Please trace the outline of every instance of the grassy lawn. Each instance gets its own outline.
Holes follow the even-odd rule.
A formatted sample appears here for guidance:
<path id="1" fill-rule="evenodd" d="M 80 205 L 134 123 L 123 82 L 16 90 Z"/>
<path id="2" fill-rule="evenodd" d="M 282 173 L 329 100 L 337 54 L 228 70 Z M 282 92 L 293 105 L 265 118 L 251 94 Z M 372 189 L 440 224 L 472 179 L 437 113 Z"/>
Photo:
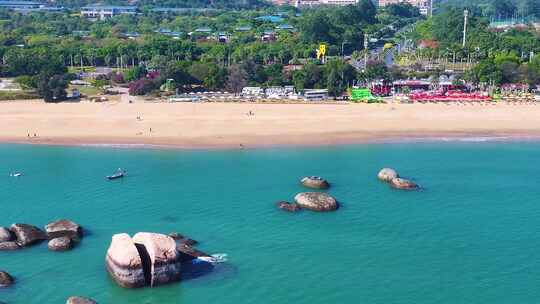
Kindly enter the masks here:
<path id="1" fill-rule="evenodd" d="M 93 96 L 98 95 L 102 91 L 97 88 L 93 86 L 74 85 L 70 85 L 68 90 L 74 89 L 78 89 L 81 93 L 82 94 L 86 96 Z"/>
<path id="2" fill-rule="evenodd" d="M 17 100 L 40 99 L 38 98 L 40 98 L 36 91 L 28 91 L 24 90 L 22 91 L 0 91 L 0 101 Z"/>
<path id="3" fill-rule="evenodd" d="M 76 73 L 81 72 L 81 67 L 79 66 L 76 66 L 72 67 L 68 67 L 68 72 L 71 73 Z M 82 71 L 87 72 L 94 72 L 96 71 L 95 67 L 89 66 L 83 66 L 83 67 Z"/>

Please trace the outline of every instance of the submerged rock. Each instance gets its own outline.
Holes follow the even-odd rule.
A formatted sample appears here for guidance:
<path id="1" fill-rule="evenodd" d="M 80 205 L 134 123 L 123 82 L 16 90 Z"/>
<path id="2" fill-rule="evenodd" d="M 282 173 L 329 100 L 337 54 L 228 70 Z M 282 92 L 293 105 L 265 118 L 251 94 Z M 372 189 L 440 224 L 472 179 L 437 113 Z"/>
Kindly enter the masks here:
<path id="1" fill-rule="evenodd" d="M 35 244 L 42 241 L 47 240 L 47 236 L 45 232 L 35 226 L 26 224 L 17 224 L 19 223 L 11 225 L 10 230 L 15 234 L 18 244 L 23 247 Z"/>
<path id="2" fill-rule="evenodd" d="M 301 210 L 300 206 L 296 203 L 292 203 L 284 201 L 281 201 L 277 203 L 277 207 L 280 209 L 291 212 L 296 212 Z"/>
<path id="3" fill-rule="evenodd" d="M 304 177 L 301 181 L 302 185 L 309 188 L 316 189 L 327 189 L 331 186 L 330 185 L 326 180 L 320 177 L 316 176 L 313 176 L 309 177 Z"/>
<path id="4" fill-rule="evenodd" d="M 175 240 L 179 240 L 184 239 L 184 236 L 181 234 L 177 232 L 171 232 L 173 233 L 169 233 L 168 235 Z"/>
<path id="5" fill-rule="evenodd" d="M 183 244 L 190 246 L 197 245 L 199 242 L 196 240 L 189 238 L 184 238 L 179 240 L 180 243 Z"/>
<path id="6" fill-rule="evenodd" d="M 4 271 L 0 271 L 0 287 L 5 287 L 9 286 L 13 284 L 14 280 L 10 274 Z"/>
<path id="7" fill-rule="evenodd" d="M 378 174 L 378 179 L 385 182 L 390 182 L 394 179 L 399 177 L 398 173 L 393 169 L 389 168 L 383 168 Z"/>
<path id="8" fill-rule="evenodd" d="M 409 190 L 414 190 L 419 188 L 419 186 L 415 183 L 409 180 L 401 178 L 395 178 L 390 181 L 391 188 L 392 187 L 396 189 Z"/>
<path id="9" fill-rule="evenodd" d="M 335 198 L 325 193 L 313 192 L 303 192 L 305 193 L 300 193 L 296 195 L 294 199 L 297 204 L 302 208 L 303 208 L 315 211 L 333 211 L 338 208 L 338 204 Z"/>
<path id="10" fill-rule="evenodd" d="M 73 240 L 79 240 L 82 236 L 82 229 L 80 225 L 72 221 L 65 219 L 61 219 L 63 220 L 58 220 L 50 223 L 45 226 L 45 230 L 49 239 L 53 239 L 65 236 Z"/>
<path id="11" fill-rule="evenodd" d="M 108 271 L 111 276 L 121 287 L 132 288 L 142 287 L 146 285 L 145 275 L 144 273 L 143 266 L 139 252 L 133 240 L 128 234 L 123 233 L 113 235 L 112 240 L 106 255 L 106 266 Z"/>
<path id="12" fill-rule="evenodd" d="M 206 253 L 196 249 L 191 246 L 184 244 L 177 244 L 177 249 L 180 255 L 180 259 L 182 263 L 190 261 L 196 259 L 200 257 L 210 257 L 210 255 Z"/>
<path id="13" fill-rule="evenodd" d="M 10 242 L 0 242 L 0 251 L 5 251 L 16 250 L 21 249 L 21 248 L 17 242 L 13 241 L 8 241 Z"/>
<path id="14" fill-rule="evenodd" d="M 13 241 L 15 238 L 13 234 L 8 228 L 4 227 L 0 227 L 0 242 L 4 242 Z"/>
<path id="15" fill-rule="evenodd" d="M 180 243 L 190 245 L 188 246 L 192 246 L 197 244 L 200 243 L 196 240 L 186 237 L 183 235 L 179 233 L 175 232 L 172 233 L 170 233 L 167 235 L 176 241 L 177 241 Z"/>
<path id="16" fill-rule="evenodd" d="M 97 304 L 97 302 L 89 298 L 77 296 L 73 296 L 69 298 L 68 298 L 66 302 L 66 304 Z"/>
<path id="17" fill-rule="evenodd" d="M 146 252 L 141 252 L 142 247 L 139 250 L 143 264 L 149 262 L 149 267 L 148 267 L 144 267 L 146 271 L 150 270 L 149 276 L 147 272 L 147 277 L 150 277 L 150 286 L 155 286 L 181 280 L 180 279 L 181 275 L 180 271 L 181 267 L 180 255 L 179 255 L 176 247 L 176 243 L 172 237 L 162 234 L 155 233 L 139 232 L 133 236 L 133 241 L 138 245 L 142 245 Z"/>
<path id="18" fill-rule="evenodd" d="M 72 239 L 66 236 L 62 236 L 62 237 L 55 238 L 49 241 L 48 244 L 48 249 L 52 251 L 66 251 L 71 249 L 73 245 L 72 244 Z"/>

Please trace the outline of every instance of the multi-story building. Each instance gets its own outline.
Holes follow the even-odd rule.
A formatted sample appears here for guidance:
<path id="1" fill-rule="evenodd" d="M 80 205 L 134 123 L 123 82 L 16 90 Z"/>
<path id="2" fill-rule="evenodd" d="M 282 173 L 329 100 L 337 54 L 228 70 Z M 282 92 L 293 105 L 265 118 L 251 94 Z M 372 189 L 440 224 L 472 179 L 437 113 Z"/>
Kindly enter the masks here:
<path id="1" fill-rule="evenodd" d="M 29 9 L 38 8 L 44 4 L 40 2 L 26 1 L 0 1 L 0 8 L 15 10 L 18 9 Z"/>
<path id="2" fill-rule="evenodd" d="M 103 20 L 117 15 L 126 14 L 137 14 L 137 7 L 133 6 L 115 6 L 93 5 L 89 5 L 81 8 L 81 16 L 91 19 L 96 19 Z"/>
<path id="3" fill-rule="evenodd" d="M 390 4 L 404 3 L 408 3 L 416 7 L 420 10 L 420 13 L 424 15 L 428 15 L 430 13 L 432 0 L 378 0 L 379 7 L 383 7 Z"/>
<path id="4" fill-rule="evenodd" d="M 0 9 L 4 9 L 16 11 L 23 13 L 31 12 L 36 11 L 44 12 L 53 11 L 59 11 L 63 10 L 63 7 L 49 6 L 46 2 L 25 1 L 1 0 L 0 1 Z"/>

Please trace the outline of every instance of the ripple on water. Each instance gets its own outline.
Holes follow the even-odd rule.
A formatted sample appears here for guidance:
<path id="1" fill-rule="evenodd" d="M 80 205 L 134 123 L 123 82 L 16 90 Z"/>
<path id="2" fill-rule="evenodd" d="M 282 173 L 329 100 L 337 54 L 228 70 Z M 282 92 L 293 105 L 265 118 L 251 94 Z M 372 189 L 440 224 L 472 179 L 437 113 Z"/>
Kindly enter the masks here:
<path id="1" fill-rule="evenodd" d="M 0 177 L 0 199 L 9 207 L 2 210 L 0 225 L 25 222 L 42 226 L 54 219 L 64 217 L 75 220 L 90 232 L 72 252 L 50 253 L 44 244 L 20 251 L 0 253 L 0 265 L 16 277 L 16 286 L 1 291 L 0 299 L 11 304 L 63 303 L 68 296 L 78 294 L 93 297 L 101 303 L 221 303 L 414 303 L 535 303 L 540 301 L 539 273 L 531 270 L 539 268 L 540 233 L 538 217 L 540 213 L 538 178 L 540 143 L 444 143 L 431 143 L 371 145 L 315 148 L 296 148 L 241 151 L 175 151 L 49 147 L 6 145 L 0 147 L 0 172 L 11 172 L 15 167 L 26 174 L 21 179 Z M 104 269 L 104 256 L 113 234 L 121 232 L 134 233 L 139 231 L 178 232 L 200 241 L 198 248 L 209 253 L 227 253 L 230 260 L 207 273 L 202 270 L 183 282 L 153 289 L 125 290 L 115 285 Z M 305 175 L 321 175 L 333 184 L 329 191 L 343 206 L 333 213 L 301 212 L 292 214 L 276 209 L 275 201 L 292 200 L 295 194 L 305 190 L 297 181 Z M 391 166 L 425 186 L 424 192 L 397 192 L 375 179 L 379 168 Z M 109 182 L 103 178 L 119 167 L 127 169 L 129 175 L 122 180 Z"/>

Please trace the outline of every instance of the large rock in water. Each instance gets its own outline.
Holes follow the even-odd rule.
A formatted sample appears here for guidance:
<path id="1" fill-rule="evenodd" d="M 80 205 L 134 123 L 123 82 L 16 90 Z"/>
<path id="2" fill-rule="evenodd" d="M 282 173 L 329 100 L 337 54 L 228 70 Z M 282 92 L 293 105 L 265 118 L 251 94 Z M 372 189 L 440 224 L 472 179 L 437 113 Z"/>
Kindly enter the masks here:
<path id="1" fill-rule="evenodd" d="M 137 248 L 131 237 L 127 234 L 123 233 L 113 235 L 112 240 L 106 255 L 106 266 L 108 271 L 111 276 L 121 287 L 132 288 L 142 287 L 146 285 L 145 275 L 142 262 Z"/>
<path id="2" fill-rule="evenodd" d="M 14 240 L 14 236 L 13 234 L 8 228 L 4 227 L 0 227 L 0 242 L 5 242 L 12 241 Z"/>
<path id="3" fill-rule="evenodd" d="M 52 251 L 65 251 L 69 250 L 73 247 L 73 243 L 72 239 L 66 236 L 62 236 L 62 237 L 55 238 L 49 241 L 48 244 L 48 249 Z"/>
<path id="4" fill-rule="evenodd" d="M 175 240 L 171 237 L 163 234 L 143 232 L 139 232 L 133 236 L 133 241 L 138 245 L 142 245 L 146 251 L 145 253 L 139 250 L 143 263 L 150 262 L 150 285 L 155 286 L 181 280 L 180 279 L 181 275 L 181 263 L 180 256 L 177 250 Z"/>
<path id="5" fill-rule="evenodd" d="M 12 224 L 10 230 L 15 234 L 18 244 L 22 247 L 32 245 L 47 239 L 47 234 L 37 227 L 32 225 L 24 224 Z"/>
<path id="6" fill-rule="evenodd" d="M 305 193 L 300 193 L 296 195 L 294 199 L 297 204 L 302 208 L 303 208 L 315 211 L 333 211 L 338 208 L 338 204 L 335 198 L 325 193 L 313 192 L 303 192 Z"/>
<path id="7" fill-rule="evenodd" d="M 291 212 L 296 212 L 301 210 L 300 206 L 297 204 L 284 201 L 281 201 L 277 203 L 277 207 L 280 209 Z"/>
<path id="8" fill-rule="evenodd" d="M 383 168 L 378 174 L 378 179 L 385 182 L 390 182 L 394 179 L 399 177 L 398 173 L 393 169 L 389 168 Z"/>
<path id="9" fill-rule="evenodd" d="M 97 304 L 97 302 L 89 298 L 82 297 L 78 296 L 73 296 L 69 298 L 68 298 L 66 302 L 66 304 Z"/>
<path id="10" fill-rule="evenodd" d="M 10 274 L 4 271 L 0 271 L 0 287 L 6 287 L 12 285 L 14 280 Z"/>
<path id="11" fill-rule="evenodd" d="M 61 219 L 63 220 L 58 220 L 50 223 L 45 226 L 45 230 L 47 234 L 49 239 L 59 238 L 64 236 L 68 237 L 73 240 L 79 240 L 82 236 L 82 230 L 81 226 L 74 222 L 66 219 Z"/>
<path id="12" fill-rule="evenodd" d="M 21 248 L 17 242 L 13 241 L 8 241 L 10 242 L 0 242 L 0 251 L 5 251 L 16 250 Z"/>
<path id="13" fill-rule="evenodd" d="M 409 190 L 413 190 L 418 189 L 418 185 L 415 183 L 409 180 L 401 178 L 394 178 L 394 179 L 390 181 L 390 186 L 396 189 Z"/>
<path id="14" fill-rule="evenodd" d="M 317 176 L 313 176 L 309 177 L 304 177 L 301 181 L 302 185 L 309 188 L 316 189 L 327 189 L 331 186 L 330 185 L 327 180 Z"/>

